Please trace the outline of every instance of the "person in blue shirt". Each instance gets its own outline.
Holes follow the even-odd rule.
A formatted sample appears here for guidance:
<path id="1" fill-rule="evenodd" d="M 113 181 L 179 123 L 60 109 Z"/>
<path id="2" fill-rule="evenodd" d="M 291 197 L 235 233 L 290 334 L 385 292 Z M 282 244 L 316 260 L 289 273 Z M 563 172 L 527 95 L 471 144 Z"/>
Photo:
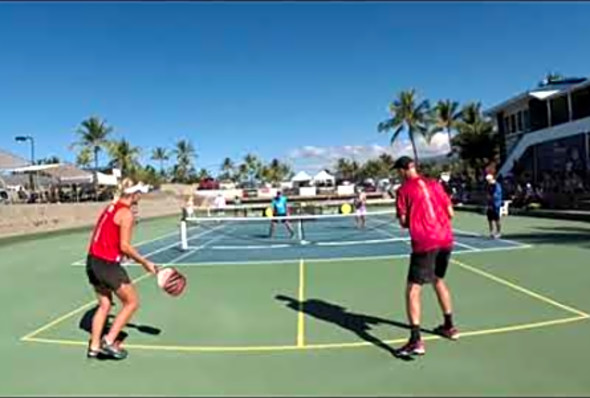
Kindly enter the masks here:
<path id="1" fill-rule="evenodd" d="M 500 210 L 503 203 L 503 196 L 501 184 L 498 182 L 492 174 L 486 175 L 486 180 L 488 184 L 487 191 L 487 217 L 489 225 L 490 235 L 491 239 L 500 239 L 501 233 Z M 495 231 L 493 230 L 495 225 Z"/>
<path id="2" fill-rule="evenodd" d="M 274 217 L 287 217 L 288 215 L 287 198 L 278 190 L 276 195 L 273 199 L 271 203 Z M 291 239 L 294 235 L 294 232 L 290 224 L 288 219 L 280 220 L 285 226 L 289 232 Z M 271 221 L 270 232 L 270 237 L 272 238 L 274 234 L 275 224 L 279 221 L 275 218 Z"/>

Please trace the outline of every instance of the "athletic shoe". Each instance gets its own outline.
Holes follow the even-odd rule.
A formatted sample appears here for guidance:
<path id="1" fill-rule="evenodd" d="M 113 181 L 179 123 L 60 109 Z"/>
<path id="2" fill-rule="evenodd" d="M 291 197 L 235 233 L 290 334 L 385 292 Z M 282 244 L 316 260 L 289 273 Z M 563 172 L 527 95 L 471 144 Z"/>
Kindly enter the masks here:
<path id="1" fill-rule="evenodd" d="M 453 340 L 457 340 L 458 338 L 458 332 L 457 328 L 453 327 L 446 327 L 443 325 L 438 325 L 433 331 L 434 333 L 446 338 Z"/>
<path id="2" fill-rule="evenodd" d="M 410 342 L 410 341 L 400 348 L 395 351 L 396 355 L 403 357 L 407 357 L 415 355 L 425 355 L 425 346 L 423 340 L 419 340 L 415 342 Z"/>
<path id="3" fill-rule="evenodd" d="M 91 359 L 95 359 L 101 357 L 103 354 L 102 349 L 100 348 L 96 350 L 91 349 L 90 346 L 90 340 L 88 343 L 87 353 L 86 354 L 87 358 Z"/>
<path id="4" fill-rule="evenodd" d="M 88 348 L 86 356 L 90 359 L 96 359 L 102 356 L 103 354 L 102 350 L 95 350 Z"/>
<path id="5" fill-rule="evenodd" d="M 116 347 L 116 345 L 114 344 L 109 344 L 105 338 L 103 337 L 101 345 L 101 350 L 103 354 L 114 359 L 120 360 L 124 359 L 128 356 L 128 352 L 124 349 Z"/>

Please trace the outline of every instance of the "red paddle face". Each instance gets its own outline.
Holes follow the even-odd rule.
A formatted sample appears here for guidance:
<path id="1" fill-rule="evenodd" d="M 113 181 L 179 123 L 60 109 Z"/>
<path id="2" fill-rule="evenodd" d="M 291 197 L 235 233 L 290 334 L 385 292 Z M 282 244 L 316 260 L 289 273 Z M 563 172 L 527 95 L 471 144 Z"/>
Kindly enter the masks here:
<path id="1" fill-rule="evenodd" d="M 175 296 L 179 296 L 184 290 L 186 286 L 187 282 L 186 277 L 178 272 L 179 271 L 174 270 L 174 272 L 168 279 L 163 287 L 164 291 L 170 295 Z"/>

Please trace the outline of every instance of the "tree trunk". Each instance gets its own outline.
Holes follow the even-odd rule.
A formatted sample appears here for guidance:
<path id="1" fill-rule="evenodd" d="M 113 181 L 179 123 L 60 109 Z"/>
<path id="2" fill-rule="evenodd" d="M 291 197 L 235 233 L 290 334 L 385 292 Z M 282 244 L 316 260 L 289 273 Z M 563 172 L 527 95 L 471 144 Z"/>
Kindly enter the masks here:
<path id="1" fill-rule="evenodd" d="M 98 153 L 100 149 L 97 145 L 94 148 L 94 156 L 95 166 L 93 175 L 94 195 L 95 201 L 98 201 Z"/>
<path id="2" fill-rule="evenodd" d="M 419 162 L 417 150 L 414 138 L 413 131 L 410 130 L 409 135 L 413 151 L 414 157 L 414 162 L 417 167 L 419 163 Z"/>
<path id="3" fill-rule="evenodd" d="M 451 130 L 448 126 L 447 128 L 447 132 L 449 145 L 449 152 L 447 153 L 447 157 L 451 157 L 453 153 L 452 140 L 451 134 Z"/>

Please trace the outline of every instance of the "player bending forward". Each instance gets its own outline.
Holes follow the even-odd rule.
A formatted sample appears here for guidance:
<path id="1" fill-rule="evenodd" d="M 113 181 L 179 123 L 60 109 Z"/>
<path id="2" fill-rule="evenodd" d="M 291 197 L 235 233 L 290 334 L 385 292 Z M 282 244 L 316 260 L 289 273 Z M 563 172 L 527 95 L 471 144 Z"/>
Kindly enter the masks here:
<path id="1" fill-rule="evenodd" d="M 135 220 L 130 206 L 136 205 L 140 199 L 142 193 L 147 193 L 148 188 L 141 183 L 135 184 L 131 179 L 126 179 L 121 183 L 119 199 L 108 205 L 99 218 L 92 235 L 87 258 L 86 271 L 88 279 L 95 291 L 98 299 L 98 307 L 92 321 L 91 338 L 87 353 L 87 358 L 96 358 L 100 356 L 104 356 L 116 359 L 123 359 L 127 357 L 127 351 L 119 347 L 116 338 L 138 308 L 139 300 L 136 291 L 125 270 L 121 265 L 121 261 L 124 256 L 129 257 L 139 263 L 151 274 L 156 274 L 157 267 L 138 253 L 130 243 Z M 122 306 L 107 334 L 103 336 L 103 332 L 112 304 L 112 292 L 122 301 Z"/>
<path id="2" fill-rule="evenodd" d="M 397 214 L 401 227 L 408 228 L 411 239 L 412 251 L 407 279 L 406 300 L 406 310 L 411 329 L 409 342 L 395 352 L 400 356 L 421 355 L 425 354 L 425 345 L 420 336 L 421 290 L 423 284 L 433 284 L 444 316 L 444 323 L 435 329 L 436 333 L 451 339 L 456 339 L 458 335 L 457 329 L 453 326 L 451 299 L 449 290 L 444 280 L 451 254 L 453 243 L 451 220 L 453 216 L 453 209 L 449 198 L 438 181 L 423 178 L 417 171 L 413 160 L 408 157 L 400 157 L 394 166 L 404 181 L 397 194 Z"/>

